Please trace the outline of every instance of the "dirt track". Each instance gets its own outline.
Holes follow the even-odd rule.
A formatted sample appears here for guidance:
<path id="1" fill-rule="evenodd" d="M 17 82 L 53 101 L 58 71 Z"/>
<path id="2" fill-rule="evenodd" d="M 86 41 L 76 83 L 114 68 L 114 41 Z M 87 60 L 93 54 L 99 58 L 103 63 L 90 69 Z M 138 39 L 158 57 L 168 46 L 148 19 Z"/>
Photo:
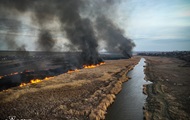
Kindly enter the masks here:
<path id="1" fill-rule="evenodd" d="M 17 119 L 30 119 L 34 120 L 41 119 L 47 119 L 62 120 L 67 119 L 72 120 L 79 119 L 83 120 L 88 119 L 104 119 L 107 108 L 114 100 L 115 96 L 121 89 L 122 82 L 129 80 L 126 75 L 139 61 L 140 59 L 139 57 L 135 57 L 127 60 L 120 60 L 106 61 L 106 64 L 100 66 L 95 68 L 89 69 L 82 69 L 77 72 L 68 73 L 57 76 L 49 80 L 45 80 L 42 82 L 36 84 L 32 84 L 22 87 L 17 87 L 4 91 L 0 92 L 0 113 L 1 119 L 8 119 L 8 116 L 16 116 Z"/>
<path id="2" fill-rule="evenodd" d="M 157 119 L 164 120 L 189 120 L 190 118 L 190 69 L 189 65 L 185 62 L 176 58 L 156 57 L 145 57 L 147 62 L 146 71 L 145 71 L 147 79 L 153 82 L 153 84 L 146 86 L 146 91 L 148 95 L 146 107 L 145 105 L 145 116 L 147 120 L 159 120 Z"/>

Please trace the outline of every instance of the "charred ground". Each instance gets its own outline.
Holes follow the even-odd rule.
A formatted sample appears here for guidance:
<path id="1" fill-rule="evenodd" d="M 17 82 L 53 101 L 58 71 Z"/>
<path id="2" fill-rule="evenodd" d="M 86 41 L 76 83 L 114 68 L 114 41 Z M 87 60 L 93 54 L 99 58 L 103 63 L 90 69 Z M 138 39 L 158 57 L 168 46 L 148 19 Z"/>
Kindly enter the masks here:
<path id="1" fill-rule="evenodd" d="M 114 100 L 116 94 L 121 90 L 122 86 L 122 82 L 129 80 L 126 75 L 138 62 L 140 58 L 136 57 L 131 59 L 123 60 L 110 60 L 106 61 L 106 64 L 100 66 L 92 69 L 82 69 L 75 72 L 62 74 L 47 81 L 44 81 L 37 84 L 33 84 L 22 87 L 16 87 L 0 92 L 0 107 L 1 111 L 0 114 L 3 119 L 6 119 L 8 116 L 13 115 L 17 116 L 17 118 L 44 119 L 80 119 L 82 120 L 87 119 L 93 120 L 94 119 L 104 119 L 107 108 Z"/>
<path id="2" fill-rule="evenodd" d="M 34 79 L 43 79 L 47 77 L 51 77 L 65 73 L 72 70 L 78 69 L 82 69 L 84 64 L 85 65 L 90 65 L 89 63 L 87 64 L 82 61 L 83 57 L 80 52 L 37 52 L 15 51 L 17 52 L 9 51 L 1 51 L 0 54 L 0 90 L 4 90 L 9 88 L 12 87 L 18 86 L 22 83 L 27 83 Z M 126 59 L 126 57 L 121 54 L 117 53 L 101 53 L 98 58 L 98 64 L 104 61 L 104 60 L 117 59 Z"/>

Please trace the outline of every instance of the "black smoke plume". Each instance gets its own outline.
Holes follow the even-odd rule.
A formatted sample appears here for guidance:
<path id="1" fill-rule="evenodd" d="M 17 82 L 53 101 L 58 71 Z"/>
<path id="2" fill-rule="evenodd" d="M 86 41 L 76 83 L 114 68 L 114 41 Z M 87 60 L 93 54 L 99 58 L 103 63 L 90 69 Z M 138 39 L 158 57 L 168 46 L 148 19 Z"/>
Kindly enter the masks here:
<path id="1" fill-rule="evenodd" d="M 52 33 L 48 26 L 56 17 L 60 22 L 60 26 L 62 34 L 67 37 L 72 47 L 77 48 L 77 50 L 81 52 L 81 57 L 77 59 L 79 59 L 80 64 L 95 64 L 101 61 L 100 60 L 97 49 L 98 47 L 98 40 L 102 40 L 106 41 L 107 45 L 107 51 L 119 51 L 123 53 L 127 58 L 131 57 L 131 53 L 132 49 L 135 45 L 132 41 L 124 36 L 124 32 L 118 26 L 114 24 L 113 19 L 110 19 L 107 14 L 109 10 L 114 11 L 115 8 L 114 4 L 115 5 L 121 2 L 120 0 L 116 1 L 112 0 L 95 1 L 91 0 L 35 0 L 0 0 L 0 15 L 8 17 L 18 17 L 27 12 L 31 12 L 31 19 L 35 25 L 39 26 L 39 34 L 38 39 L 35 46 L 36 46 L 37 50 L 48 51 L 53 51 L 56 43 L 56 40 L 52 37 L 51 33 Z M 15 39 L 11 38 L 13 44 Z M 111 13 L 115 15 L 115 12 Z"/>
<path id="2" fill-rule="evenodd" d="M 82 0 L 71 0 L 67 1 L 63 1 L 57 6 L 60 10 L 58 13 L 59 18 L 62 24 L 62 30 L 66 32 L 67 37 L 73 45 L 82 51 L 80 61 L 83 64 L 97 64 L 99 61 L 100 63 L 99 58 L 97 50 L 98 45 L 97 40 L 97 39 L 95 36 L 93 27 L 91 22 L 89 18 L 82 18 L 80 14 L 80 10 L 83 5 L 84 8 L 85 2 Z"/>
<path id="3" fill-rule="evenodd" d="M 98 33 L 99 38 L 100 38 L 105 41 L 106 41 L 107 45 L 106 49 L 109 51 L 113 52 L 115 51 L 119 51 L 126 57 L 130 58 L 132 55 L 132 50 L 135 45 L 132 41 L 132 40 L 124 36 L 124 31 L 117 26 L 113 23 L 112 22 L 112 21 L 104 16 L 103 16 L 96 18 L 96 26 L 99 32 Z"/>
<path id="4" fill-rule="evenodd" d="M 55 41 L 52 37 L 50 32 L 46 30 L 42 30 L 39 35 L 39 38 L 37 42 L 38 45 L 38 49 L 44 51 L 51 51 L 52 50 L 54 45 L 55 45 Z"/>

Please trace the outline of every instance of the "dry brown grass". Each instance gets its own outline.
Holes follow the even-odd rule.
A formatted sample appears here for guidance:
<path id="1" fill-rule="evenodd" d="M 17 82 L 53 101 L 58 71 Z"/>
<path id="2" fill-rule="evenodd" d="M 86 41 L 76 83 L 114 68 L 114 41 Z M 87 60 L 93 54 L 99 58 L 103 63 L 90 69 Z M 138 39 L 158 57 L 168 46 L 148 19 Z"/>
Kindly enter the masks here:
<path id="1" fill-rule="evenodd" d="M 99 120 L 105 118 L 106 111 L 108 107 L 114 102 L 115 95 L 119 93 L 122 87 L 122 82 L 129 80 L 126 75 L 138 62 L 140 58 L 136 57 L 126 60 L 120 60 L 106 61 L 106 64 L 100 66 L 95 68 L 89 69 L 81 69 L 80 71 L 74 72 L 68 74 L 64 74 L 57 76 L 50 80 L 41 82 L 37 84 L 25 86 L 21 88 L 19 87 L 13 88 L 7 91 L 0 92 L 0 108 L 1 110 L 0 115 L 3 119 L 12 114 L 19 116 L 23 118 L 44 119 L 82 119 Z M 13 105 L 15 109 L 11 109 Z M 30 107 L 30 111 L 26 110 Z M 24 110 L 26 112 L 20 112 Z"/>

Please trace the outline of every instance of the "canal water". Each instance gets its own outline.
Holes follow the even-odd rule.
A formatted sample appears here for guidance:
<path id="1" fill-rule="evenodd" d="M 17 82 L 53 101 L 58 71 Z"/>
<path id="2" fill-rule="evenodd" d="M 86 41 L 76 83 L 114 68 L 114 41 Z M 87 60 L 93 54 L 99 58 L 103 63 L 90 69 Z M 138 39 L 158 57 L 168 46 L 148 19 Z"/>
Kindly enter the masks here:
<path id="1" fill-rule="evenodd" d="M 145 58 L 141 58 L 140 62 L 135 66 L 133 70 L 129 72 L 127 76 L 131 77 L 131 79 L 123 84 L 122 90 L 121 91 L 116 97 L 115 101 L 108 109 L 106 116 L 106 120 L 143 120 L 143 108 L 147 96 L 143 94 L 143 85 L 145 84 L 149 84 L 151 83 L 144 80 L 145 76 L 144 71 L 145 62 Z"/>

